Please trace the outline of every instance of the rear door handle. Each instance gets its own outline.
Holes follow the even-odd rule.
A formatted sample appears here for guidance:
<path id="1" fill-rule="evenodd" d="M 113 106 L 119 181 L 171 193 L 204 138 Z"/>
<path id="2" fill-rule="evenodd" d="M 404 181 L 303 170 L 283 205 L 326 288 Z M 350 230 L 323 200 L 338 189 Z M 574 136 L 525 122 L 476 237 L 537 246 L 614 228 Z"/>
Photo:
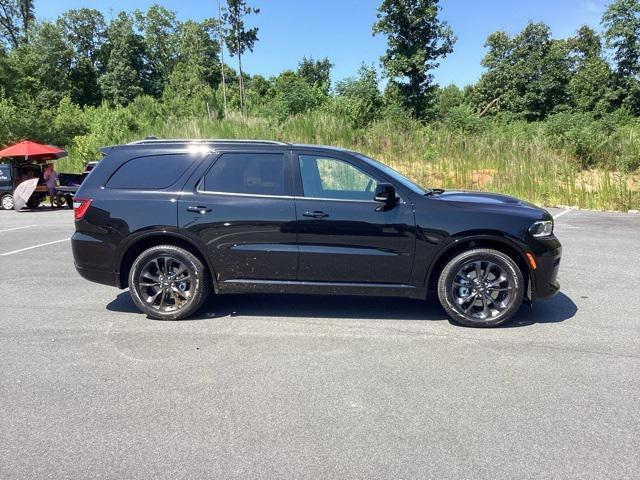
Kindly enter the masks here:
<path id="1" fill-rule="evenodd" d="M 304 217 L 319 218 L 325 218 L 329 216 L 329 214 L 321 211 L 305 211 L 303 214 Z"/>
<path id="2" fill-rule="evenodd" d="M 204 214 L 212 211 L 212 209 L 207 207 L 201 206 L 189 206 L 188 208 L 187 206 L 187 211 L 194 212 L 201 214 Z"/>

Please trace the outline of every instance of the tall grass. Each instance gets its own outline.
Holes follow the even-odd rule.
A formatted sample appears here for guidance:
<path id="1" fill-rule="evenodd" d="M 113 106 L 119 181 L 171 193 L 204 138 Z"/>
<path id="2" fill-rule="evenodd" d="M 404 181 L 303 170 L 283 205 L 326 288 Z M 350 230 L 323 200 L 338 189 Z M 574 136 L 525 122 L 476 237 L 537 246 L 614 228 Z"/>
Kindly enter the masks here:
<path id="1" fill-rule="evenodd" d="M 180 121 L 155 121 L 137 129 L 126 131 L 116 138 L 102 139 L 104 143 L 119 143 L 139 139 L 151 134 L 163 138 L 251 138 L 281 140 L 289 142 L 331 145 L 354 149 L 386 163 L 423 186 L 432 187 L 496 191 L 516 196 L 540 205 L 576 205 L 584 208 L 620 210 L 640 209 L 640 174 L 598 170 L 581 170 L 579 161 L 566 151 L 551 147 L 542 135 L 499 129 L 491 129 L 473 134 L 458 133 L 439 125 L 426 126 L 409 120 L 383 120 L 363 129 L 355 129 L 345 120 L 318 112 L 313 112 L 282 122 L 266 118 L 248 118 L 233 117 L 225 120 L 197 118 Z M 86 147 L 80 141 L 69 148 L 70 157 L 60 161 L 59 169 L 78 170 L 87 159 Z"/>

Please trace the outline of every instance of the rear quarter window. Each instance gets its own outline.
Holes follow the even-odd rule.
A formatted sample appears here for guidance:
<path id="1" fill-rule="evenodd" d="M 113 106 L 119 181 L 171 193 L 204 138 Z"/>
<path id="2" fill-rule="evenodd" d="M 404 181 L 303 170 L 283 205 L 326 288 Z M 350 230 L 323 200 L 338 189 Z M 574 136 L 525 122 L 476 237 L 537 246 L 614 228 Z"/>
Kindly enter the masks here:
<path id="1" fill-rule="evenodd" d="M 170 154 L 166 155 L 162 155 L 138 157 L 129 160 L 117 169 L 107 182 L 106 187 L 114 189 L 130 189 L 149 190 L 164 189 L 174 185 L 193 163 L 195 159 L 194 156 L 178 154 Z"/>

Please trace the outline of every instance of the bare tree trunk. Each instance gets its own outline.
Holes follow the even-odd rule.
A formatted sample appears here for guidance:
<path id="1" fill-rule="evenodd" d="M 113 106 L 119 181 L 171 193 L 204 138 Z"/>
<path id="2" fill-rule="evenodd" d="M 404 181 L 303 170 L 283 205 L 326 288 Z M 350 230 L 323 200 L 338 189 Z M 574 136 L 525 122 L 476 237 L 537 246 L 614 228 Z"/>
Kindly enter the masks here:
<path id="1" fill-rule="evenodd" d="M 218 1 L 219 19 L 219 24 L 218 24 L 220 44 L 220 55 L 221 71 L 223 92 L 224 112 L 224 118 L 227 119 L 227 109 L 226 86 L 224 66 L 224 43 L 222 22 L 221 11 L 221 5 L 220 0 Z"/>
<path id="2" fill-rule="evenodd" d="M 498 96 L 498 97 L 491 101 L 482 111 L 482 112 L 477 116 L 482 117 L 489 111 L 491 107 L 498 104 L 500 100 L 501 96 Z"/>
<path id="3" fill-rule="evenodd" d="M 236 34 L 238 54 L 239 78 L 240 105 L 241 113 L 243 117 L 245 113 L 244 108 L 244 88 L 242 67 L 241 56 L 242 56 L 241 49 L 240 41 L 238 24 L 236 24 Z"/>

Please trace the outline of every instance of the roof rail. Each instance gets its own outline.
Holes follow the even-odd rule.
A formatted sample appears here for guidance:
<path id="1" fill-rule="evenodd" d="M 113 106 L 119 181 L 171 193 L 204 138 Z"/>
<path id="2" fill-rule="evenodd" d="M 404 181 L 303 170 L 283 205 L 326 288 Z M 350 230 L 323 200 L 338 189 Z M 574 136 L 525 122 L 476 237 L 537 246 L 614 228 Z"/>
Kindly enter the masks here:
<path id="1" fill-rule="evenodd" d="M 278 141 L 268 140 L 246 139 L 159 139 L 151 137 L 148 137 L 143 140 L 135 141 L 128 144 L 131 145 L 162 144 L 172 144 L 193 143 L 197 144 L 210 143 L 243 144 L 247 143 L 273 145 L 290 145 L 287 143 Z"/>

